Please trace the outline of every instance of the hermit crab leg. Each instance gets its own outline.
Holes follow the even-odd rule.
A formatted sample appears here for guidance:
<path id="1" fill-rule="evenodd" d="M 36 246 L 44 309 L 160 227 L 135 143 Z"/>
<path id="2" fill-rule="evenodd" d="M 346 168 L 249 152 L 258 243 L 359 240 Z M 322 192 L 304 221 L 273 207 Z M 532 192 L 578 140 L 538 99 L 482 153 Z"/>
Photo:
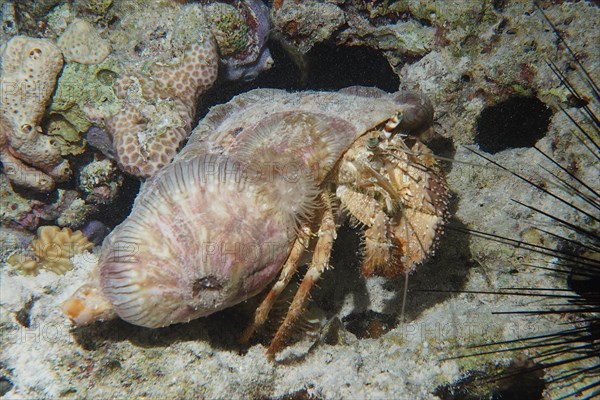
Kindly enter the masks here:
<path id="1" fill-rule="evenodd" d="M 377 200 L 370 196 L 356 191 L 344 186 L 340 186 L 336 192 L 342 204 L 348 211 L 354 217 L 367 228 L 364 234 L 365 241 L 364 246 L 365 255 L 363 259 L 362 268 L 363 275 L 370 276 L 382 273 L 387 276 L 393 276 L 397 275 L 392 261 L 391 252 L 393 245 L 390 240 L 389 223 L 389 218 L 384 212 L 382 206 Z"/>
<path id="2" fill-rule="evenodd" d="M 289 256 L 284 265 L 277 281 L 270 290 L 257 309 L 254 315 L 254 320 L 244 331 L 240 340 L 241 343 L 247 343 L 253 335 L 256 330 L 265 323 L 274 304 L 281 293 L 286 287 L 294 275 L 301 259 L 306 250 L 310 236 L 310 227 L 306 225 L 299 230 L 299 235 L 293 245 Z"/>
<path id="3" fill-rule="evenodd" d="M 303 279 L 298 290 L 295 295 L 285 319 L 277 331 L 267 351 L 268 354 L 272 356 L 279 351 L 285 346 L 286 339 L 296 322 L 303 312 L 312 287 L 329 265 L 329 261 L 333 245 L 336 235 L 336 229 L 330 194 L 326 192 L 321 194 L 321 199 L 323 204 L 324 210 L 318 233 L 318 237 L 311 262 L 310 266 Z"/>

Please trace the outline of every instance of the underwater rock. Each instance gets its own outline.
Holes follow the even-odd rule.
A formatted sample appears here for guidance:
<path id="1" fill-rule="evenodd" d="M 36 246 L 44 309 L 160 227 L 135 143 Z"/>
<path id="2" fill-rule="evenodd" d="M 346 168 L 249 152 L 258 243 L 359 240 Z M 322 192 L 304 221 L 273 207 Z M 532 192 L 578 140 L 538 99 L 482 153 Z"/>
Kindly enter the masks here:
<path id="1" fill-rule="evenodd" d="M 41 223 L 52 223 L 73 228 L 79 228 L 92 213 L 98 211 L 98 206 L 93 203 L 86 203 L 76 190 L 58 189 L 53 195 L 46 198 L 30 198 L 27 193 L 15 191 L 5 174 L 0 174 L 0 221 L 3 226 L 35 231 Z M 119 182 L 118 174 L 113 176 L 114 182 Z"/>
<path id="2" fill-rule="evenodd" d="M 13 2 L 3 2 L 0 6 L 0 43 L 6 43 L 12 37 L 18 35 L 18 30 L 16 18 L 16 12 L 15 7 Z"/>
<path id="3" fill-rule="evenodd" d="M 289 1 L 284 2 L 280 7 L 272 12 L 274 36 L 285 44 L 286 48 L 293 48 L 295 52 L 302 54 L 306 53 L 316 44 L 327 40 L 347 21 L 341 8 L 334 4 L 325 3 L 309 0 L 299 4 Z"/>
<path id="4" fill-rule="evenodd" d="M 20 0 L 14 2 L 17 13 L 17 18 L 18 26 L 22 34 L 26 33 L 33 36 L 46 33 L 44 28 L 48 13 L 63 0 Z"/>
<path id="5" fill-rule="evenodd" d="M 379 11 L 374 10 L 377 6 L 368 2 L 352 2 L 344 5 L 327 3 L 312 0 L 299 3 L 294 1 L 286 0 L 271 12 L 273 23 L 273 37 L 280 42 L 301 69 L 307 68 L 303 59 L 318 44 L 328 41 L 340 46 L 366 46 L 383 53 L 392 67 L 399 69 L 405 62 L 429 53 L 434 47 L 436 28 L 425 24 L 421 21 L 403 17 L 403 10 L 396 10 L 407 2 L 382 3 L 379 7 Z"/>
<path id="6" fill-rule="evenodd" d="M 102 121 L 103 115 L 117 112 L 121 106 L 112 88 L 113 84 L 121 69 L 118 62 L 114 58 L 109 58 L 98 65 L 88 65 L 71 62 L 65 65 L 57 83 L 57 87 L 48 110 L 48 117 L 46 121 L 48 133 L 54 137 L 63 155 L 69 154 L 74 155 L 82 153 L 87 145 L 83 135 L 91 128 L 93 122 Z"/>
<path id="7" fill-rule="evenodd" d="M 40 222 L 40 218 L 38 210 L 44 206 L 43 202 L 39 200 L 25 198 L 22 194 L 16 193 L 6 175 L 3 172 L 0 176 L 0 214 L 2 226 L 13 227 L 20 227 L 29 230 L 35 230 L 38 226 Z"/>
<path id="8" fill-rule="evenodd" d="M 224 76 L 227 80 L 240 80 L 249 81 L 257 77 L 260 72 L 270 69 L 273 61 L 266 43 L 270 32 L 269 11 L 265 4 L 259 0 L 247 0 L 239 2 L 236 6 L 219 2 L 208 4 L 204 8 L 210 23 L 210 29 L 216 39 L 225 69 Z"/>
<path id="9" fill-rule="evenodd" d="M 12 228 L 2 225 L 0 228 L 0 260 L 5 261 L 9 255 L 26 248 L 29 246 L 34 237 L 33 233 L 23 229 Z"/>
<path id="10" fill-rule="evenodd" d="M 56 224 L 61 227 L 68 227 L 79 228 L 87 221 L 89 217 L 96 209 L 95 205 L 92 203 L 88 203 L 77 195 L 75 199 L 70 202 L 67 207 L 62 210 L 60 214 L 56 219 Z"/>
<path id="11" fill-rule="evenodd" d="M 88 13 L 100 17 L 105 17 L 112 6 L 113 0 L 74 0 L 73 2 L 76 9 L 83 13 Z"/>

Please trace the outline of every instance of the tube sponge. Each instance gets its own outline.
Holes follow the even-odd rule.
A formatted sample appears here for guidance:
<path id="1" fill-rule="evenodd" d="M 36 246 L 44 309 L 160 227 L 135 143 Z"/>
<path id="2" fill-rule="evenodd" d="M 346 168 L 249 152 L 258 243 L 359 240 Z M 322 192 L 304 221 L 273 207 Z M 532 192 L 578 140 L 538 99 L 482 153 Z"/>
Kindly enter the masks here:
<path id="1" fill-rule="evenodd" d="M 69 178 L 71 174 L 69 163 L 61 157 L 60 150 L 54 140 L 42 132 L 41 123 L 45 109 L 53 93 L 57 77 L 63 67 L 63 59 L 60 51 L 50 40 L 30 38 L 23 36 L 16 36 L 7 43 L 1 56 L 0 84 L 2 95 L 0 99 L 0 156 L 6 174 L 13 183 L 42 192 L 53 191 L 55 181 L 63 181 Z"/>

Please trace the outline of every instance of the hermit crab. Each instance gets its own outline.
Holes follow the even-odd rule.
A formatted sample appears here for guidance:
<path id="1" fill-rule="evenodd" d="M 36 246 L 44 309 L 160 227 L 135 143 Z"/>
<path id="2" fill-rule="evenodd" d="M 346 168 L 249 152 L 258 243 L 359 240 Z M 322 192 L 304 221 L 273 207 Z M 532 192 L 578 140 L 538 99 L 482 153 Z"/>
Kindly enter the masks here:
<path id="1" fill-rule="evenodd" d="M 335 92 L 288 92 L 271 89 L 260 89 L 241 94 L 228 103 L 213 108 L 193 132 L 187 144 L 174 161 L 145 183 L 136 200 L 130 216 L 107 237 L 103 244 L 98 268 L 88 282 L 63 304 L 63 310 L 78 325 L 117 316 L 133 324 L 153 328 L 184 322 L 230 307 L 262 292 L 267 291 L 243 337 L 249 339 L 257 327 L 265 322 L 276 299 L 308 256 L 308 267 L 284 320 L 271 343 L 269 353 L 274 354 L 285 345 L 287 334 L 304 309 L 311 289 L 328 265 L 340 216 L 345 215 L 364 228 L 362 272 L 366 275 L 396 276 L 409 273 L 432 253 L 447 216 L 448 192 L 444 177 L 433 154 L 419 139 L 431 133 L 433 107 L 422 95 L 400 92 L 389 94 L 373 88 L 354 87 Z"/>

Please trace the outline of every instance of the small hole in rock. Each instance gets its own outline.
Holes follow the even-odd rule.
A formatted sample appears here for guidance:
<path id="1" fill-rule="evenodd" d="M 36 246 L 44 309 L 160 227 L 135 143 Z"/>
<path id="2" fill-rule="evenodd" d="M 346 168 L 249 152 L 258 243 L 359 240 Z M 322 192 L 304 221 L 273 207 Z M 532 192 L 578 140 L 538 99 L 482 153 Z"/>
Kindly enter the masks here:
<path id="1" fill-rule="evenodd" d="M 502 11 L 508 2 L 507 0 L 493 0 L 492 3 L 493 8 L 498 11 Z"/>
<path id="2" fill-rule="evenodd" d="M 469 371 L 467 376 L 455 383 L 438 387 L 433 394 L 444 400 L 477 400 L 482 399 L 499 400 L 542 399 L 545 386 L 543 375 L 543 369 L 535 369 L 538 365 L 526 360 L 514 359 L 510 365 L 499 371 L 493 364 L 488 367 L 489 372 L 479 371 Z"/>
<path id="3" fill-rule="evenodd" d="M 393 315 L 377 313 L 377 312 L 371 310 L 364 312 L 351 314 L 343 318 L 342 322 L 343 322 L 347 330 L 355 335 L 358 339 L 371 338 L 378 338 L 397 326 L 398 322 L 397 317 Z"/>
<path id="4" fill-rule="evenodd" d="M 20 325 L 26 328 L 29 328 L 31 324 L 30 317 L 31 310 L 35 302 L 36 299 L 30 298 L 19 311 L 15 313 L 15 318 Z"/>
<path id="5" fill-rule="evenodd" d="M 553 111 L 536 97 L 514 97 L 507 100 L 486 108 L 481 113 L 477 122 L 477 133 L 475 139 L 481 150 L 493 154 L 510 148 L 531 147 L 546 134 Z"/>
<path id="6" fill-rule="evenodd" d="M 112 86 L 112 85 L 117 77 L 116 73 L 110 70 L 105 69 L 99 70 L 96 75 L 96 78 L 104 85 L 108 86 Z"/>
<path id="7" fill-rule="evenodd" d="M 3 396 L 10 391 L 13 387 L 13 383 L 7 377 L 3 376 L 1 377 L 0 378 L 0 396 Z"/>
<path id="8" fill-rule="evenodd" d="M 36 59 L 42 54 L 42 50 L 38 48 L 35 48 L 31 50 L 29 54 L 30 58 Z"/>
<path id="9" fill-rule="evenodd" d="M 308 71 L 308 88 L 313 89 L 319 89 L 338 90 L 350 86 L 358 85 L 365 86 L 374 86 L 389 92 L 397 91 L 399 86 L 399 79 L 384 56 L 379 52 L 365 46 L 337 46 L 332 43 L 317 44 L 307 55 L 309 63 Z"/>

